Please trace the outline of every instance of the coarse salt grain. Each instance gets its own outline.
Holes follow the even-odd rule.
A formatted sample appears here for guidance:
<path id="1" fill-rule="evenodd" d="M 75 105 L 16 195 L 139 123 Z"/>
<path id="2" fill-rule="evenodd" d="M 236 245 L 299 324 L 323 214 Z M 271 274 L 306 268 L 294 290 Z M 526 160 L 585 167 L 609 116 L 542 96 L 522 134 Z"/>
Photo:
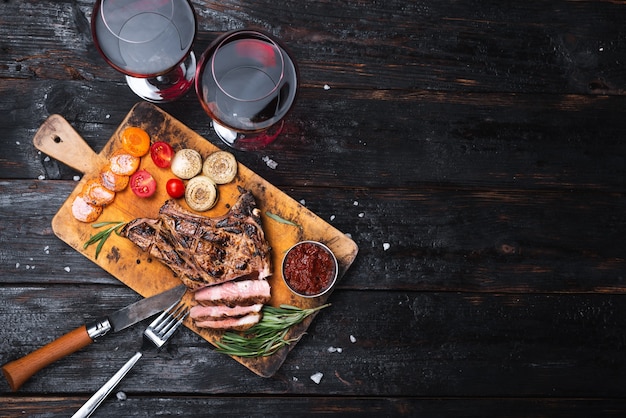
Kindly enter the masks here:
<path id="1" fill-rule="evenodd" d="M 67 267 L 64 267 L 64 270 L 69 273 L 71 270 L 69 266 L 65 266 Z"/>
<path id="2" fill-rule="evenodd" d="M 360 218 L 363 218 L 364 216 L 364 212 L 362 212 L 358 214 L 359 219 Z"/>
<path id="3" fill-rule="evenodd" d="M 331 215 L 330 217 L 330 221 L 332 221 L 336 218 L 335 215 Z"/>
<path id="4" fill-rule="evenodd" d="M 323 86 L 324 90 L 330 90 L 331 87 L 327 84 L 326 84 Z"/>
<path id="5" fill-rule="evenodd" d="M 352 335 L 351 334 L 349 338 L 351 343 L 355 343 L 356 342 L 356 338 Z"/>
<path id="6" fill-rule="evenodd" d="M 269 157 L 268 156 L 264 156 L 262 159 L 270 169 L 276 169 L 278 164 L 277 162 L 273 160 Z"/>
<path id="7" fill-rule="evenodd" d="M 343 351 L 341 347 L 335 347 L 331 346 L 326 350 L 330 353 L 342 353 L 342 351 Z"/>
<path id="8" fill-rule="evenodd" d="M 73 179 L 74 181 L 78 181 L 80 180 L 80 176 L 76 175 L 74 177 L 73 175 Z"/>
<path id="9" fill-rule="evenodd" d="M 305 199 L 302 199 L 298 202 L 304 206 L 306 205 L 306 203 Z"/>
<path id="10" fill-rule="evenodd" d="M 15 267 L 17 270 L 20 266 L 20 263 L 18 262 L 16 262 Z"/>
<path id="11" fill-rule="evenodd" d="M 354 201 L 353 204 L 354 206 L 358 206 L 359 204 L 359 202 L 358 201 Z"/>
<path id="12" fill-rule="evenodd" d="M 46 156 L 43 161 L 45 162 L 49 162 L 50 161 L 50 157 L 48 156 Z"/>
<path id="13" fill-rule="evenodd" d="M 39 175 L 38 178 L 38 180 L 43 180 L 45 179 L 45 175 Z"/>
<path id="14" fill-rule="evenodd" d="M 384 243 L 383 244 L 383 250 L 386 251 L 390 248 L 390 244 L 386 242 Z"/>
<path id="15" fill-rule="evenodd" d="M 320 383 L 323 376 L 323 373 L 319 372 L 316 373 L 310 376 L 311 380 L 318 384 Z"/>

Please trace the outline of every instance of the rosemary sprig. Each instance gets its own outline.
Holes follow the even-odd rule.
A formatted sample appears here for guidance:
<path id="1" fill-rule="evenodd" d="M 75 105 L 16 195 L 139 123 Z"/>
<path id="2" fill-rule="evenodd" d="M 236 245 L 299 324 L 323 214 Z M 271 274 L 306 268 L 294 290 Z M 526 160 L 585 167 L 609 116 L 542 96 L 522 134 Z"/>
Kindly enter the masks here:
<path id="1" fill-rule="evenodd" d="M 97 233 L 93 235 L 84 243 L 83 248 L 84 250 L 94 243 L 98 243 L 96 248 L 95 255 L 96 260 L 105 242 L 113 232 L 119 235 L 119 231 L 127 222 L 113 221 L 111 222 L 101 222 L 93 224 L 92 225 L 93 228 L 100 228 L 106 226 L 110 227 Z"/>
<path id="2" fill-rule="evenodd" d="M 280 216 L 268 211 L 264 212 L 269 218 L 281 223 L 292 226 L 294 226 L 302 230 L 302 226 L 292 221 L 285 219 Z"/>
<path id="3" fill-rule="evenodd" d="M 315 308 L 302 309 L 289 305 L 282 304 L 279 308 L 268 306 L 263 307 L 263 315 L 261 321 L 242 333 L 238 333 L 230 331 L 223 334 L 221 340 L 216 342 L 217 347 L 216 351 L 227 355 L 243 357 L 249 357 L 270 356 L 283 347 L 297 341 L 300 337 L 288 339 L 285 338 L 291 326 L 296 325 L 310 315 L 330 305 L 326 304 Z"/>

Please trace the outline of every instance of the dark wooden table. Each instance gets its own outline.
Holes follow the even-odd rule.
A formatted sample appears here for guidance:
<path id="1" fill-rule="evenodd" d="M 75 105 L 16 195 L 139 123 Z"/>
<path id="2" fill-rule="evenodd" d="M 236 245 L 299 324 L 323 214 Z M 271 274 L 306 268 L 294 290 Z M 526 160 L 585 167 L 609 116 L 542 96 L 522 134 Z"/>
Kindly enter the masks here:
<path id="1" fill-rule="evenodd" d="M 235 152 L 240 161 L 354 239 L 361 249 L 356 260 L 331 297 L 332 308 L 322 311 L 277 374 L 263 379 L 224 355 L 186 328 L 179 332 L 163 352 L 141 361 L 116 390 L 123 399 L 111 394 L 94 416 L 316 416 L 330 413 L 343 416 L 498 417 L 558 416 L 569 417 L 623 417 L 626 413 L 626 48 L 626 3 L 614 1 L 254 1 L 195 1 L 200 28 L 194 51 L 199 55 L 218 34 L 234 28 L 261 28 L 281 38 L 295 55 L 301 71 L 300 95 L 281 139 L 262 152 Z M 138 295 L 55 237 L 50 221 L 75 186 L 78 173 L 37 151 L 31 141 L 39 125 L 53 112 L 64 116 L 95 150 L 99 151 L 138 99 L 127 87 L 121 75 L 106 65 L 93 46 L 89 29 L 92 1 L 5 0 L 0 5 L 0 360 L 3 364 L 28 353 L 77 326 L 139 299 Z M 137 349 L 143 325 L 109 337 L 42 370 L 15 393 L 1 382 L 0 417 L 69 416 Z M 180 100 L 160 107 L 215 144 L 221 146 L 193 92 Z M 266 164 L 265 156 L 278 163 L 275 169 Z M 318 385 L 310 377 L 323 372 Z"/>

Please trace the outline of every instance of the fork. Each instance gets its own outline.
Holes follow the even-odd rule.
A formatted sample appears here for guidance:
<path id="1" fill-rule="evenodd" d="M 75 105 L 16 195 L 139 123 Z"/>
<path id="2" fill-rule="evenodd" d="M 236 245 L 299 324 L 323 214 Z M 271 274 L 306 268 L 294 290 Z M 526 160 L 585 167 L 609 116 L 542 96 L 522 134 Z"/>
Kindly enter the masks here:
<path id="1" fill-rule="evenodd" d="M 147 327 L 143 334 L 143 344 L 141 349 L 132 357 L 73 415 L 72 418 L 87 418 L 92 414 L 123 378 L 132 368 L 141 357 L 143 352 L 152 347 L 159 349 L 166 343 L 182 323 L 189 313 L 189 309 L 180 301 L 175 303 L 168 308 Z"/>

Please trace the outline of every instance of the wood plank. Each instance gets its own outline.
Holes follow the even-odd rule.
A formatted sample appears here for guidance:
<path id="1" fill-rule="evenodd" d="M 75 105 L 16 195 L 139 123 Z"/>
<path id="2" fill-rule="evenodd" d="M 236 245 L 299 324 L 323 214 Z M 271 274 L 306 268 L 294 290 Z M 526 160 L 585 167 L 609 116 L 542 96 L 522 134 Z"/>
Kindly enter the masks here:
<path id="1" fill-rule="evenodd" d="M 457 188 L 499 188 L 586 189 L 621 193 L 626 176 L 626 143 L 620 140 L 626 98 L 616 97 L 439 93 L 427 92 L 401 94 L 387 90 L 380 101 L 370 92 L 302 89 L 298 103 L 287 118 L 286 132 L 277 142 L 264 151 L 252 153 L 235 152 L 238 159 L 270 182 L 285 190 L 295 186 L 362 188 L 406 188 L 448 185 Z M 101 91 L 96 84 L 83 94 L 84 82 L 34 83 L 17 81 L 0 85 L 0 109 L 11 113 L 13 120 L 0 130 L 0 134 L 9 139 L 3 144 L 8 155 L 12 155 L 12 164 L 0 166 L 0 178 L 70 178 L 79 173 L 47 160 L 29 144 L 36 129 L 50 113 L 58 113 L 68 120 L 94 150 L 100 151 L 136 101 L 136 97 L 123 85 L 121 90 Z M 164 110 L 219 147 L 225 147 L 211 130 L 209 120 L 191 95 L 182 102 L 163 106 Z M 272 158 L 278 165 L 275 169 L 268 168 L 263 157 Z M 17 110 L 13 110 L 14 97 L 18 97 Z M 351 169 L 343 169 L 349 160 Z"/>
<path id="2" fill-rule="evenodd" d="M 626 265 L 619 243 L 626 230 L 625 195 L 578 191 L 486 190 L 463 190 L 423 187 L 419 191 L 400 189 L 375 190 L 332 188 L 323 190 L 324 199 L 318 189 L 292 188 L 288 193 L 297 200 L 303 200 L 308 208 L 340 230 L 348 232 L 360 248 L 360 254 L 338 287 L 345 289 L 403 289 L 419 291 L 436 291 L 572 293 L 624 293 L 623 275 Z M 0 223 L 0 278 L 5 283 L 39 283 L 43 274 L 52 283 L 96 283 L 115 284 L 115 280 L 97 265 L 84 262 L 83 257 L 55 237 L 50 225 L 53 216 L 76 185 L 74 181 L 0 181 L 0 215 L 7 223 Z"/>
<path id="3" fill-rule="evenodd" d="M 550 393 L 553 398 L 622 398 L 623 330 L 626 325 L 626 295 L 480 294 L 476 293 L 336 290 L 330 299 L 332 306 L 321 312 L 278 372 L 272 378 L 261 378 L 223 355 L 215 353 L 210 344 L 186 328 L 178 332 L 162 353 L 148 354 L 138 363 L 119 388 L 130 396 L 159 396 L 165 392 L 213 396 L 249 394 L 310 396 L 340 393 L 344 396 L 483 398 L 534 398 Z M 0 314 L 10 326 L 0 328 L 0 362 L 5 363 L 35 349 L 54 337 L 88 320 L 135 300 L 138 296 L 120 287 L 88 285 L 79 286 L 42 286 L 5 288 Z M 140 345 L 142 329 L 141 325 L 106 337 L 85 349 L 46 368 L 25 383 L 21 393 L 74 394 L 89 395 L 111 376 Z M 316 373 L 324 374 L 318 385 L 310 379 Z"/>
<path id="4" fill-rule="evenodd" d="M 285 41 L 298 61 L 305 86 L 320 88 L 326 83 L 335 88 L 377 88 L 452 90 L 467 91 L 558 92 L 602 94 L 623 94 L 626 77 L 621 68 L 623 59 L 620 23 L 626 20 L 626 12 L 619 2 L 537 1 L 519 2 L 502 7 L 478 7 L 472 2 L 443 2 L 425 5 L 399 0 L 390 0 L 382 4 L 322 1 L 304 6 L 297 0 L 278 3 L 269 0 L 229 1 L 218 5 L 197 0 L 193 2 L 198 11 L 200 33 L 194 49 L 198 55 L 219 33 L 236 28 L 253 27 L 267 30 Z M 44 79 L 123 82 L 120 75 L 106 65 L 93 46 L 89 29 L 92 1 L 27 1 L 4 3 L 2 23 L 12 40 L 0 57 L 0 78 Z"/>
<path id="5" fill-rule="evenodd" d="M 571 418 L 587 418 L 591 416 L 599 418 L 620 417 L 626 405 L 619 399 L 561 399 L 549 398 L 509 399 L 497 398 L 469 399 L 429 398 L 313 397 L 259 397 L 249 398 L 218 396 L 197 396 L 186 398 L 164 394 L 154 398 L 136 395 L 118 401 L 112 394 L 98 410 L 99 416 L 139 416 L 152 417 L 160 414 L 204 418 L 208 411 L 217 416 L 239 416 L 260 417 L 272 415 L 291 416 L 296 410 L 299 417 L 317 417 L 323 414 L 338 414 L 343 417 L 358 417 L 385 416 L 404 417 L 427 416 L 431 418 L 444 418 L 452 416 L 461 416 L 469 418 L 483 418 L 487 416 L 497 416 L 503 418 L 525 418 L 529 416 L 543 416 Z M 1 397 L 0 413 L 5 418 L 32 417 L 46 417 L 52 413 L 63 415 L 74 412 L 82 405 L 84 398 L 50 396 L 42 397 L 25 396 L 21 397 Z"/>

